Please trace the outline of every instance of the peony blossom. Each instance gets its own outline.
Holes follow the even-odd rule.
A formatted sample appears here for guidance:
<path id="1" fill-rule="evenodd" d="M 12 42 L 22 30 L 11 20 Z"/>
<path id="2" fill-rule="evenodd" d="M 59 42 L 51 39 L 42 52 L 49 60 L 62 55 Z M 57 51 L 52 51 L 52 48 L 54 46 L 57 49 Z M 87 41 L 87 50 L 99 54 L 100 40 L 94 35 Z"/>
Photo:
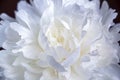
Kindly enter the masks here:
<path id="1" fill-rule="evenodd" d="M 7 80 L 120 80 L 120 66 L 118 65 L 120 57 L 120 48 L 118 42 L 120 39 L 120 33 L 119 35 L 120 27 L 120 23 L 116 24 L 112 21 L 116 18 L 117 14 L 114 10 L 109 7 L 106 1 L 103 1 L 101 8 L 99 0 L 91 0 L 93 1 L 85 0 L 31 0 L 30 4 L 24 0 L 19 2 L 17 7 L 17 11 L 15 11 L 15 18 L 10 17 L 4 13 L 0 15 L 1 20 L 0 23 L 0 46 L 4 48 L 5 50 L 0 51 L 0 67 L 2 68 L 0 71 L 0 76 Z"/>

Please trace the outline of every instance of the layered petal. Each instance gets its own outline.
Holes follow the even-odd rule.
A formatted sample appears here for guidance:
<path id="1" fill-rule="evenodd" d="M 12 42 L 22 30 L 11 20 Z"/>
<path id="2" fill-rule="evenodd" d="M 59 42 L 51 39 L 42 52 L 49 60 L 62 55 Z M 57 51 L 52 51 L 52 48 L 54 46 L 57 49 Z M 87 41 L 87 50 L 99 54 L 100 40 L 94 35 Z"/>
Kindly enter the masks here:
<path id="1" fill-rule="evenodd" d="M 7 80 L 119 80 L 120 68 L 117 64 L 118 64 L 120 57 L 120 48 L 118 43 L 120 34 L 119 35 L 120 27 L 120 23 L 116 24 L 112 21 L 116 18 L 117 14 L 114 9 L 110 9 L 106 1 L 104 1 L 100 8 L 100 1 L 98 0 L 41 0 L 30 0 L 30 3 L 26 3 L 28 2 L 24 0 L 19 2 L 17 7 L 17 11 L 15 11 L 15 19 L 10 17 L 5 14 L 1 14 L 0 17 L 2 19 L 0 23 L 0 47 L 3 47 L 5 50 L 0 51 L 0 68 L 3 68 L 0 71 L 0 80 L 1 76 Z"/>

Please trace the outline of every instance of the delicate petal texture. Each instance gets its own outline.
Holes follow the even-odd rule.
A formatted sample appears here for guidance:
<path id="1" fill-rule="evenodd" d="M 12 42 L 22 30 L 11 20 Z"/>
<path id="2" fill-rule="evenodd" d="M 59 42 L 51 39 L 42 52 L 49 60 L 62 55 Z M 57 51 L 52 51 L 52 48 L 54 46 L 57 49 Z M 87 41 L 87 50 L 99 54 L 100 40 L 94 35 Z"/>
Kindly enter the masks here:
<path id="1" fill-rule="evenodd" d="M 22 0 L 18 2 L 17 10 L 15 13 L 15 18 L 10 17 L 4 13 L 0 15 L 1 20 L 0 23 L 0 47 L 3 47 L 5 50 L 0 51 L 0 80 L 120 80 L 120 66 L 118 65 L 120 58 L 120 48 L 118 42 L 120 39 L 120 23 L 115 24 L 113 21 L 116 18 L 117 14 L 113 9 L 109 8 L 108 3 L 104 0 L 100 8 L 100 1 L 98 0 L 41 0 L 30 0 L 28 4 L 26 0 Z"/>

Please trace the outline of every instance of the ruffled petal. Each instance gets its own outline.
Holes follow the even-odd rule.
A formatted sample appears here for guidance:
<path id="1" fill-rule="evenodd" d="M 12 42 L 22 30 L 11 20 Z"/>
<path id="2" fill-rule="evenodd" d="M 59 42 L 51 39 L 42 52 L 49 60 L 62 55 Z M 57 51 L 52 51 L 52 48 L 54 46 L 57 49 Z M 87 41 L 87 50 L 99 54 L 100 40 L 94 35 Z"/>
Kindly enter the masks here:
<path id="1" fill-rule="evenodd" d="M 37 37 L 37 36 L 40 28 L 39 23 L 40 20 L 38 15 L 37 17 L 34 13 L 28 14 L 30 13 L 26 11 L 22 9 L 20 10 L 17 12 L 16 11 L 16 15 L 20 21 L 21 22 L 26 26 L 23 26 L 29 29 L 30 29 L 31 33 L 34 34 L 35 37 Z M 36 20 L 33 20 L 34 19 Z"/>
<path id="2" fill-rule="evenodd" d="M 11 22 L 16 21 L 15 19 L 11 17 L 4 13 L 2 13 L 1 15 L 0 13 L 0 18 L 5 21 L 6 20 Z"/>
<path id="3" fill-rule="evenodd" d="M 11 23 L 10 22 L 10 27 L 15 31 L 21 36 L 21 39 L 31 38 L 32 36 L 30 30 L 15 22 Z"/>
<path id="4" fill-rule="evenodd" d="M 113 20 L 117 17 L 117 12 L 116 14 L 115 10 L 111 9 L 110 10 L 108 4 L 105 0 L 102 4 L 100 11 L 100 13 L 102 17 L 102 24 L 106 26 L 106 30 L 109 30 L 110 26 L 113 24 Z"/>

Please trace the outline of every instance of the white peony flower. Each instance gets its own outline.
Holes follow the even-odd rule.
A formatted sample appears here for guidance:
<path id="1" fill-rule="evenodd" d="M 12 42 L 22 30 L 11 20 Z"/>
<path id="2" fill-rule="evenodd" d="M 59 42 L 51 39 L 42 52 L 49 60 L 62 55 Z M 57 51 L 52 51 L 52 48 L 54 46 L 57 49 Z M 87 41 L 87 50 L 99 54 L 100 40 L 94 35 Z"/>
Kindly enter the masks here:
<path id="1" fill-rule="evenodd" d="M 31 0 L 30 4 L 25 1 L 20 1 L 18 4 L 18 8 L 15 14 L 15 19 L 8 16 L 4 13 L 0 15 L 1 19 L 0 26 L 0 46 L 4 48 L 5 50 L 0 51 L 0 66 L 5 70 L 1 70 L 0 75 L 5 77 L 6 80 L 120 80 L 120 67 L 118 64 L 120 57 L 120 50 L 118 42 L 120 39 L 120 33 L 119 35 L 120 28 L 120 24 L 115 24 L 112 20 L 116 18 L 117 14 L 114 10 L 110 8 L 105 0 L 100 8 L 100 0 L 91 0 L 93 1 L 85 0 Z"/>

